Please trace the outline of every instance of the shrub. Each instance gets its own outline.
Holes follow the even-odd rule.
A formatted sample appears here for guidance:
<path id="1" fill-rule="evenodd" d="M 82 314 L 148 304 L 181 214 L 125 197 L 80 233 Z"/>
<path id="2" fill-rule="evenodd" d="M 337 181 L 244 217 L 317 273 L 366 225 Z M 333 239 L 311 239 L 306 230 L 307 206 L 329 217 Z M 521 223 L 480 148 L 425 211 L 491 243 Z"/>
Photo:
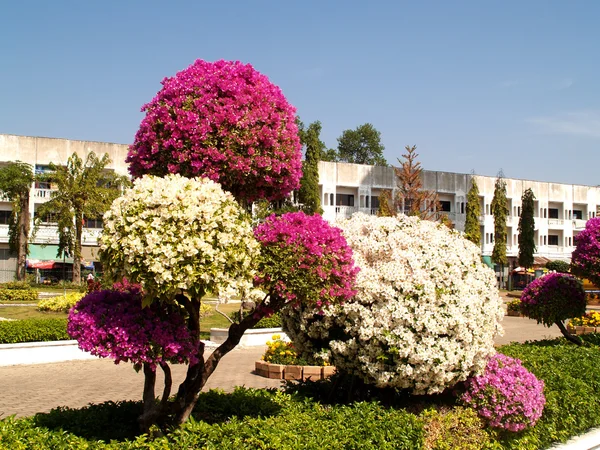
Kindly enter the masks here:
<path id="1" fill-rule="evenodd" d="M 570 270 L 570 264 L 564 261 L 558 260 L 554 260 L 556 261 L 550 261 L 546 263 L 546 269 L 557 272 L 562 273 L 568 273 Z"/>
<path id="2" fill-rule="evenodd" d="M 18 301 L 22 302 L 33 303 L 37 302 L 38 298 L 38 294 L 35 290 L 21 289 L 0 289 L 0 303 L 8 301 Z"/>
<path id="3" fill-rule="evenodd" d="M 290 365 L 297 364 L 298 360 L 298 356 L 292 343 L 288 341 L 284 341 L 279 334 L 274 334 L 272 337 L 272 341 L 266 341 L 267 349 L 261 359 L 267 362 L 278 364 Z"/>
<path id="4" fill-rule="evenodd" d="M 406 388 L 417 394 L 440 392 L 484 368 L 489 356 L 495 352 L 493 338 L 501 329 L 499 322 L 504 312 L 492 271 L 482 264 L 478 247 L 445 226 L 411 217 L 379 217 L 356 214 L 350 219 L 339 223 L 350 246 L 360 270 L 357 277 L 357 295 L 338 306 L 324 307 L 321 313 L 302 308 L 289 308 L 282 312 L 284 327 L 300 353 L 323 358 L 343 372 L 358 375 L 365 383 L 379 387 Z"/>
<path id="5" fill-rule="evenodd" d="M 253 327 L 254 329 L 269 328 L 282 328 L 282 323 L 281 316 L 279 312 L 275 312 L 269 317 L 264 317 Z M 232 312 L 229 316 L 234 322 L 239 322 L 239 312 Z M 244 317 L 251 313 L 249 311 L 245 311 L 243 314 Z"/>
<path id="6" fill-rule="evenodd" d="M 84 294 L 76 292 L 78 293 L 69 293 L 69 294 L 52 297 L 45 299 L 43 299 L 38 302 L 37 309 L 40 311 L 67 312 L 82 298 Z"/>
<path id="7" fill-rule="evenodd" d="M 543 393 L 544 383 L 536 378 L 533 374 L 523 367 L 520 360 L 508 357 L 502 354 L 496 354 L 490 358 L 483 374 L 469 379 L 466 383 L 466 391 L 461 397 L 462 401 L 476 410 L 481 417 L 492 427 L 505 429 L 514 433 L 535 425 L 541 416 L 545 403 L 545 398 Z"/>
<path id="8" fill-rule="evenodd" d="M 523 291 L 521 295 L 521 309 L 524 315 L 548 327 L 558 322 L 585 314 L 586 309 L 585 292 L 581 282 L 571 275 L 559 273 L 549 273 L 531 282 Z"/>
<path id="9" fill-rule="evenodd" d="M 571 319 L 570 324 L 574 326 L 600 327 L 600 311 L 591 311 L 580 317 L 576 317 Z"/>
<path id="10" fill-rule="evenodd" d="M 508 303 L 507 304 L 507 309 L 508 311 L 517 312 L 521 312 L 521 301 L 519 300 L 513 300 Z"/>
<path id="11" fill-rule="evenodd" d="M 69 340 L 70 338 L 67 332 L 67 319 L 63 318 L 53 318 L 49 319 L 32 319 L 12 321 L 0 321 L 0 344 L 8 344 L 28 342 L 40 342 L 62 340 Z"/>
<path id="12" fill-rule="evenodd" d="M 279 89 L 249 64 L 227 61 L 209 62 L 198 60 L 186 69 L 162 81 L 163 87 L 152 101 L 141 108 L 146 112 L 127 157 L 130 172 L 135 178 L 145 174 L 163 176 L 169 173 L 178 173 L 187 177 L 203 176 L 219 183 L 236 197 L 250 202 L 262 198 L 269 200 L 283 199 L 293 190 L 298 188 L 301 175 L 301 148 L 295 119 L 295 108 L 289 104 Z"/>
<path id="13" fill-rule="evenodd" d="M 30 285 L 27 281 L 10 281 L 12 282 L 8 282 L 0 284 L 0 289 L 17 290 L 31 290 L 31 286 Z"/>
<path id="14" fill-rule="evenodd" d="M 571 272 L 575 275 L 588 279 L 596 286 L 600 286 L 600 216 L 587 220 L 585 229 L 581 231 L 578 235 L 574 237 L 574 242 L 576 247 L 571 256 Z"/>
<path id="15" fill-rule="evenodd" d="M 492 438 L 486 431 L 484 422 L 473 409 L 460 407 L 450 409 L 446 408 L 438 409 L 429 409 L 420 414 L 424 421 L 425 437 L 424 449 L 447 450 L 479 450 L 492 447 Z"/>

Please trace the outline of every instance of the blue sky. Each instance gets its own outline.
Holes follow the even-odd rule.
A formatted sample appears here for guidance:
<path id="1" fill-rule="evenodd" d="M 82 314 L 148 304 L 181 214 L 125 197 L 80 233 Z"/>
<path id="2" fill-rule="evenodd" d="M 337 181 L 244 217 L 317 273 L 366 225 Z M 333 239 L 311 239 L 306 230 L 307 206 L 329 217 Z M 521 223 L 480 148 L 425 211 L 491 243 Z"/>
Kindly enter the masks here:
<path id="1" fill-rule="evenodd" d="M 600 2 L 591 1 L 426 1 L 420 2 L 388 1 L 231 1 L 226 2 L 178 1 L 22 1 L 0 3 L 0 133 L 131 143 L 142 118 L 140 108 L 160 90 L 160 81 L 198 60 L 232 59 L 250 63 L 279 86 L 305 123 L 321 120 L 325 144 L 334 148 L 342 131 L 370 121 L 381 132 L 388 163 L 396 164 L 406 144 L 416 144 L 424 169 L 494 175 L 501 169 L 507 177 L 592 185 L 600 184 Z"/>

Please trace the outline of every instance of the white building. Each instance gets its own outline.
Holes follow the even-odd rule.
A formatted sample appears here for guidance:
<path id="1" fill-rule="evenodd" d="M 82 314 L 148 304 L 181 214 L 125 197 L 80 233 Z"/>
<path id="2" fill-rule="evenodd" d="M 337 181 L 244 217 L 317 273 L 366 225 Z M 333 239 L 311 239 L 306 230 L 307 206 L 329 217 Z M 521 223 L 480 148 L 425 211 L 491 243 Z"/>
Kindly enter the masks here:
<path id="1" fill-rule="evenodd" d="M 514 260 L 518 254 L 518 224 L 522 193 L 530 187 L 535 195 L 535 235 L 538 260 L 568 260 L 573 250 L 573 238 L 584 228 L 586 220 L 600 213 L 600 187 L 543 182 L 505 178 L 510 215 L 507 219 L 507 255 Z M 320 162 L 319 170 L 322 205 L 325 219 L 333 220 L 337 217 L 347 217 L 357 211 L 375 215 L 378 208 L 378 197 L 383 190 L 396 190 L 396 179 L 393 168 L 343 163 Z M 125 162 L 128 146 L 119 144 L 0 134 L 0 165 L 19 160 L 31 164 L 37 173 L 45 171 L 49 163 L 64 164 L 74 152 L 83 158 L 92 151 L 99 155 L 108 154 L 112 162 L 109 168 L 120 174 L 128 174 Z M 423 171 L 424 188 L 438 193 L 442 208 L 458 230 L 464 230 L 466 199 L 472 175 L 446 172 Z M 482 250 L 484 257 L 491 255 L 493 247 L 493 217 L 490 210 L 494 191 L 495 177 L 475 176 L 480 191 Z M 31 239 L 29 260 L 35 264 L 46 262 L 47 267 L 62 263 L 55 258 L 58 241 L 57 227 L 51 223 L 41 226 L 37 234 Z M 16 257 L 8 255 L 8 220 L 12 206 L 10 202 L 0 198 L 0 282 L 13 280 L 16 267 Z M 97 238 L 101 230 L 101 222 L 91 218 L 84 223 L 82 258 L 88 262 L 97 261 Z M 33 219 L 39 205 L 48 200 L 52 186 L 37 183 L 31 191 L 30 212 Z"/>
<path id="2" fill-rule="evenodd" d="M 51 162 L 57 165 L 63 165 L 74 152 L 84 159 L 91 151 L 101 156 L 107 152 L 112 162 L 108 168 L 122 175 L 128 175 L 125 159 L 128 149 L 128 145 L 38 137 L 31 137 L 0 134 L 0 166 L 16 160 L 30 164 L 36 173 L 44 172 Z M 40 226 L 36 235 L 30 240 L 28 261 L 35 267 L 51 269 L 58 267 L 63 261 L 56 258 L 58 239 L 57 227 L 51 223 Z M 4 198 L 0 198 L 0 282 L 13 281 L 16 271 L 16 255 L 9 255 L 8 236 L 8 223 L 12 205 Z M 82 256 L 88 265 L 97 260 L 97 238 L 101 231 L 101 221 L 90 218 L 84 222 L 84 229 L 82 245 Z M 51 188 L 50 184 L 36 183 L 30 194 L 30 213 L 32 221 L 40 204 L 48 200 L 50 196 Z"/>
<path id="3" fill-rule="evenodd" d="M 569 260 L 574 247 L 574 238 L 585 226 L 586 220 L 600 213 L 600 187 L 525 180 L 505 178 L 509 211 L 507 222 L 507 254 L 513 266 L 518 255 L 518 227 L 522 193 L 530 187 L 535 195 L 535 240 L 537 248 L 536 259 L 541 262 L 548 260 Z M 321 162 L 319 168 L 322 205 L 325 219 L 332 220 L 338 217 L 348 217 L 353 213 L 359 211 L 369 214 L 375 214 L 379 205 L 378 197 L 383 190 L 396 190 L 396 179 L 393 168 L 341 163 Z M 491 208 L 496 178 L 476 175 L 423 170 L 423 188 L 438 192 L 442 209 L 460 231 L 464 231 L 466 199 L 472 176 L 476 179 L 479 190 L 482 215 L 480 219 L 482 242 L 482 254 L 489 257 L 493 250 L 494 224 Z"/>

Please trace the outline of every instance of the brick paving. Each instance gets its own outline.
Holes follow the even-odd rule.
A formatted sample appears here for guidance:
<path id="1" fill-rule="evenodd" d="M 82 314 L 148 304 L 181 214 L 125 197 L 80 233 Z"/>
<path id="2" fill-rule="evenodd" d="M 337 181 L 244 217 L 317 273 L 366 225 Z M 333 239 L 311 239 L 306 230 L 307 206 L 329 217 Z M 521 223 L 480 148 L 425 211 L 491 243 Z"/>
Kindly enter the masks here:
<path id="1" fill-rule="evenodd" d="M 11 415 L 22 416 L 29 416 L 39 412 L 46 412 L 57 406 L 82 407 L 90 403 L 98 403 L 106 401 L 133 400 L 141 400 L 143 385 L 143 374 L 135 372 L 130 364 L 115 365 L 111 360 L 100 359 L 41 364 L 6 366 L 0 368 L 0 418 Z M 281 381 L 263 378 L 253 373 L 255 361 L 259 360 L 264 351 L 264 347 L 248 347 L 235 349 L 224 357 L 204 389 L 219 388 L 229 392 L 236 386 L 242 386 L 260 388 L 281 386 Z M 505 317 L 503 323 L 505 335 L 497 338 L 495 342 L 499 345 L 515 341 L 535 340 L 560 336 L 560 332 L 556 326 L 546 328 L 529 319 L 516 317 Z M 186 366 L 173 366 L 173 391 L 185 377 Z M 157 380 L 157 394 L 162 386 L 162 373 L 159 369 Z"/>

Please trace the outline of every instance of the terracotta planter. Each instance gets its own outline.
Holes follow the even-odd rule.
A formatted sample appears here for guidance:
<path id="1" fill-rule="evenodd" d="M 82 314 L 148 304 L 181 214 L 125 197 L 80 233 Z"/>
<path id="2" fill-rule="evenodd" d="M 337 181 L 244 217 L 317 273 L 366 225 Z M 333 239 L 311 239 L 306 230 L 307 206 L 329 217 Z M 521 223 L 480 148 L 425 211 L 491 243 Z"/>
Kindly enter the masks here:
<path id="1" fill-rule="evenodd" d="M 255 371 L 258 375 L 269 378 L 269 364 L 263 361 L 257 361 L 255 364 Z"/>
<path id="2" fill-rule="evenodd" d="M 302 380 L 304 367 L 303 366 L 287 365 L 289 366 L 285 366 L 284 375 L 284 379 L 287 380 Z"/>
<path id="3" fill-rule="evenodd" d="M 585 327 L 581 326 L 576 326 L 575 329 L 575 333 L 576 335 L 580 335 L 585 334 L 584 329 L 585 331 Z"/>
<path id="4" fill-rule="evenodd" d="M 304 366 L 303 375 L 303 380 L 306 381 L 310 379 L 312 381 L 317 381 L 321 379 L 322 378 L 321 371 L 321 367 L 317 366 Z"/>
<path id="5" fill-rule="evenodd" d="M 506 315 L 510 316 L 519 317 L 523 317 L 521 313 L 518 311 L 507 310 L 507 311 Z"/>
<path id="6" fill-rule="evenodd" d="M 283 379 L 284 373 L 285 365 L 275 364 L 270 364 L 269 362 L 268 373 L 268 378 L 273 379 Z"/>
<path id="7" fill-rule="evenodd" d="M 586 334 L 595 333 L 596 329 L 595 327 L 584 327 L 584 334 Z"/>
<path id="8" fill-rule="evenodd" d="M 331 376 L 335 373 L 336 370 L 334 366 L 323 366 L 321 369 L 321 374 L 323 379 L 325 379 Z"/>

